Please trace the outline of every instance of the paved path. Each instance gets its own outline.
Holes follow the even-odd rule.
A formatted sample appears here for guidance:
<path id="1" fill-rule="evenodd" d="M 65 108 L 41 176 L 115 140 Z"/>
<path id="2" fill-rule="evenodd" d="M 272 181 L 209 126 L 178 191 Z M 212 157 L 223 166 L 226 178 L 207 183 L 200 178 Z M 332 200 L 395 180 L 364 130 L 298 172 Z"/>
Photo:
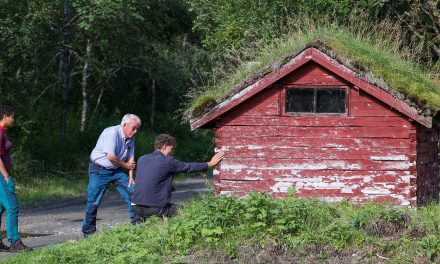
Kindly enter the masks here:
<path id="1" fill-rule="evenodd" d="M 36 248 L 69 240 L 73 240 L 82 239 L 81 225 L 85 210 L 85 203 L 86 197 L 79 197 L 81 198 L 61 201 L 45 206 L 33 208 L 27 208 L 21 209 L 19 217 L 19 230 L 22 235 L 24 244 Z M 98 231 L 106 228 L 110 228 L 120 224 L 124 224 L 129 222 L 129 218 L 126 206 L 122 199 L 117 192 L 107 192 L 104 197 L 98 211 L 97 220 Z M 212 181 L 202 177 L 190 178 L 180 181 L 175 181 L 174 185 L 176 190 L 173 194 L 172 199 L 172 203 L 182 204 L 196 194 L 209 191 Z M 9 253 L 0 252 L 0 259 L 13 255 Z M 3 216 L 2 223 L 2 230 L 5 230 L 4 225 L 5 221 Z"/>

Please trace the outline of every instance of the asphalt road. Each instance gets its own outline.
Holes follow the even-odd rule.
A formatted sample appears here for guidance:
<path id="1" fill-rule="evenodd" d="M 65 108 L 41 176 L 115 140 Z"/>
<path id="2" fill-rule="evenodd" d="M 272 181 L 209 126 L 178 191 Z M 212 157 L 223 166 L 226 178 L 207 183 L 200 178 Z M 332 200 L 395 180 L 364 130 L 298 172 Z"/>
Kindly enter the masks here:
<path id="1" fill-rule="evenodd" d="M 80 198 L 56 201 L 37 207 L 20 209 L 19 220 L 19 231 L 24 244 L 34 248 L 38 248 L 53 244 L 60 243 L 65 241 L 82 239 L 81 225 L 85 210 L 86 197 L 78 197 Z M 98 231 L 130 222 L 126 206 L 122 199 L 117 192 L 108 192 L 105 195 L 98 211 L 97 218 L 97 225 Z M 174 184 L 176 190 L 173 194 L 172 199 L 172 203 L 183 204 L 192 197 L 197 194 L 209 191 L 213 180 L 200 177 L 176 181 Z M 0 259 L 9 257 L 14 253 L 0 252 Z M 2 219 L 1 230 L 5 230 L 5 223 L 4 214 Z M 2 240 L 6 245 L 6 239 Z"/>

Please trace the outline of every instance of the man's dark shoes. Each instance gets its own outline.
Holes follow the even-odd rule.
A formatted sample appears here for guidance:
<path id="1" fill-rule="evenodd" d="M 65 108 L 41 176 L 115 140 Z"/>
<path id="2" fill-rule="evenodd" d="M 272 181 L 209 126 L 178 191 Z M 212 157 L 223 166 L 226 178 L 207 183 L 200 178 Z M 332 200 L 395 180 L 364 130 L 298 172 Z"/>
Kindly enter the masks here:
<path id="1" fill-rule="evenodd" d="M 2 244 L 4 243 L 0 241 L 0 252 L 9 252 L 10 250 L 10 248 L 4 244 Z"/>
<path id="2" fill-rule="evenodd" d="M 136 217 L 132 220 L 131 219 L 131 224 L 135 225 L 140 224 L 144 223 L 143 222 L 143 218 L 138 216 L 134 216 Z"/>
<path id="3" fill-rule="evenodd" d="M 32 248 L 25 246 L 22 242 L 20 238 L 19 240 L 18 240 L 13 244 L 11 244 L 10 248 L 10 252 L 14 252 L 27 251 L 31 251 L 32 249 Z"/>

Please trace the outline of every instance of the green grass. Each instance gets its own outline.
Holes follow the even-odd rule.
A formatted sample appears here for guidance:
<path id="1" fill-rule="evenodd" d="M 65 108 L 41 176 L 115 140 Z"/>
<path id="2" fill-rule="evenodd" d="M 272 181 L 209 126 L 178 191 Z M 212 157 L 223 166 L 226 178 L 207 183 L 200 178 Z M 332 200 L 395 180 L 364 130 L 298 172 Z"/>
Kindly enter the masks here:
<path id="1" fill-rule="evenodd" d="M 15 183 L 17 199 L 18 199 L 20 206 L 34 206 L 38 204 L 45 204 L 58 199 L 73 198 L 88 194 L 87 193 L 87 189 L 88 179 L 87 172 L 83 172 L 68 176 L 62 176 L 46 174 L 42 175 L 23 178 L 14 179 Z M 212 169 L 206 173 L 202 174 L 198 173 L 180 173 L 175 175 L 175 181 L 183 180 L 189 177 L 196 177 L 200 175 L 206 175 L 203 177 L 212 176 Z M 110 184 L 110 191 L 117 191 Z"/>
<path id="2" fill-rule="evenodd" d="M 389 205 L 369 204 L 362 206 L 354 205 L 346 201 L 334 204 L 329 204 L 315 200 L 289 198 L 275 199 L 263 194 L 252 193 L 246 198 L 203 196 L 187 204 L 176 217 L 164 220 L 153 217 L 141 226 L 123 225 L 92 236 L 86 240 L 75 241 L 47 247 L 30 253 L 23 253 L 4 261 L 7 263 L 186 263 L 223 262 L 252 263 L 266 259 L 266 262 L 279 262 L 293 259 L 310 263 L 318 263 L 328 260 L 344 263 L 427 263 L 440 261 L 440 205 L 434 205 L 421 208 L 417 210 Z"/>
<path id="3" fill-rule="evenodd" d="M 355 68 L 360 65 L 363 67 L 361 74 L 374 83 L 385 83 L 392 93 L 401 94 L 415 103 L 422 109 L 436 112 L 440 110 L 440 81 L 435 74 L 426 69 L 422 69 L 417 60 L 419 56 L 417 47 L 406 47 L 403 35 L 397 28 L 385 23 L 381 25 L 368 25 L 364 22 L 356 21 L 353 26 L 342 26 L 330 23 L 319 25 L 304 18 L 299 25 L 303 26 L 269 43 L 252 45 L 243 51 L 235 52 L 234 58 L 236 66 L 228 65 L 232 70 L 222 72 L 216 69 L 217 73 L 212 75 L 213 79 L 204 87 L 199 87 L 197 91 L 190 91 L 192 99 L 187 106 L 185 114 L 186 119 L 198 116 L 204 113 L 214 105 L 224 100 L 227 95 L 237 87 L 243 88 L 243 80 L 252 76 L 257 72 L 264 75 L 272 70 L 273 65 L 281 66 L 310 43 L 319 39 L 323 41 L 339 59 Z M 246 58 L 240 61 L 240 57 Z"/>
<path id="4" fill-rule="evenodd" d="M 22 177 L 15 179 L 14 178 L 17 196 L 20 206 L 31 206 L 39 203 L 62 198 L 68 198 L 80 196 L 86 193 L 88 177 L 86 172 L 82 173 L 78 173 L 68 176 L 61 176 L 42 173 L 34 176 Z"/>
<path id="5" fill-rule="evenodd" d="M 74 198 L 82 195 L 86 195 L 87 193 L 88 176 L 86 171 L 82 172 L 78 172 L 73 175 L 61 176 L 47 173 L 34 176 L 22 177 L 14 179 L 17 198 L 19 202 L 20 206 L 32 206 L 49 203 L 58 199 Z M 199 173 L 180 173 L 175 175 L 174 179 L 177 181 L 183 180 L 189 177 L 196 177 L 202 175 L 205 177 L 212 177 L 212 170 L 207 171 L 209 172 L 203 174 Z M 110 191 L 115 191 L 117 190 L 110 185 Z"/>

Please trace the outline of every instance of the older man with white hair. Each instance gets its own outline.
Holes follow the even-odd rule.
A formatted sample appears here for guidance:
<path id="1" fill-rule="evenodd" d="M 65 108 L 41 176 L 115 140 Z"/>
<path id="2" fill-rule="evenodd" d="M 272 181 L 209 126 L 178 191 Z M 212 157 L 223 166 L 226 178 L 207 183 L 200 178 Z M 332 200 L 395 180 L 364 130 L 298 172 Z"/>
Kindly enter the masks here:
<path id="1" fill-rule="evenodd" d="M 131 202 L 130 198 L 134 186 L 133 171 L 135 167 L 134 151 L 135 147 L 135 142 L 134 138 L 141 125 L 141 121 L 139 117 L 133 114 L 126 114 L 122 119 L 121 124 L 104 129 L 99 138 L 96 145 L 91 154 L 88 168 L 89 180 L 87 191 L 88 195 L 85 216 L 83 221 L 82 230 L 85 238 L 96 231 L 96 217 L 98 208 L 107 188 L 110 183 L 114 185 L 128 206 L 128 211 L 132 222 L 135 216 L 131 207 Z"/>

